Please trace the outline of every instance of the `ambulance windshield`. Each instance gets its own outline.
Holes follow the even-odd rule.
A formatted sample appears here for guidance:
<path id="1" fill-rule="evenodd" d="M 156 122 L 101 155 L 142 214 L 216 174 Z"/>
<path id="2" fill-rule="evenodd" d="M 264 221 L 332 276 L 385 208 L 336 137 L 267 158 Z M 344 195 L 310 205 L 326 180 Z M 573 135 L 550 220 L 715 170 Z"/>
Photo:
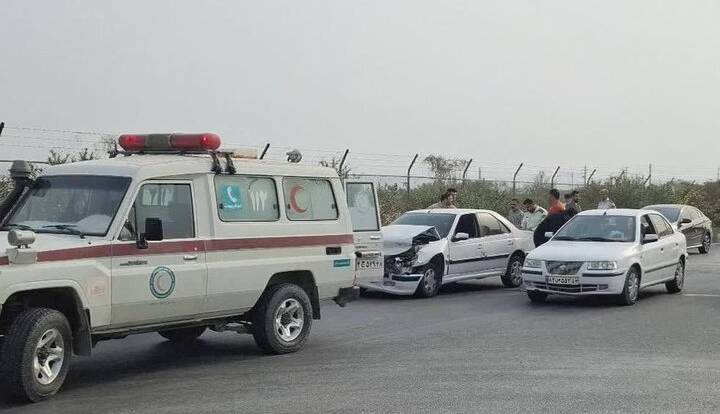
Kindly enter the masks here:
<path id="1" fill-rule="evenodd" d="M 124 177 L 74 175 L 72 176 L 52 176 L 40 177 L 23 197 L 1 229 L 5 231 L 15 228 L 31 230 L 40 233 L 77 234 L 95 236 L 105 236 L 130 183 L 130 178 Z"/>

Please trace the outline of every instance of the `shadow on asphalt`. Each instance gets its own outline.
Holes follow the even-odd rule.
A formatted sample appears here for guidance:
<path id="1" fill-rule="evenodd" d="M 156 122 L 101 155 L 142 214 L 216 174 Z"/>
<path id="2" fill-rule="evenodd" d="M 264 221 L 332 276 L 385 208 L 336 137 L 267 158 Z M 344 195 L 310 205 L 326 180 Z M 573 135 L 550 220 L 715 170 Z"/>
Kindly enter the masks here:
<path id="1" fill-rule="evenodd" d="M 107 353 L 100 353 L 90 358 L 80 357 L 73 357 L 72 368 L 60 393 L 62 394 L 94 385 L 111 383 L 128 379 L 141 375 L 159 375 L 167 372 L 203 366 L 233 363 L 260 358 L 273 358 L 264 354 L 252 343 L 239 343 L 235 341 L 223 342 L 212 342 L 201 338 L 191 343 L 179 344 L 168 341 L 150 344 L 146 347 L 122 354 L 117 358 L 109 357 Z M 23 401 L 15 401 L 0 390 L 0 411 L 5 408 L 20 407 L 26 405 Z M 113 346 L 122 345 L 122 340 L 114 341 Z M 98 351 L 102 352 L 102 341 L 98 346 Z"/>
<path id="2" fill-rule="evenodd" d="M 465 281 L 463 282 L 456 282 L 447 284 L 442 286 L 438 295 L 441 296 L 474 292 L 479 292 L 500 291 L 504 290 L 511 291 L 517 291 L 517 289 L 512 289 L 506 288 L 499 284 L 494 285 L 478 283 L 478 281 Z M 371 291 L 362 292 L 361 298 L 366 299 L 381 299 L 404 300 L 423 300 L 413 295 L 395 295 L 383 292 Z M 427 298 L 427 300 L 432 300 L 432 298 Z"/>
<path id="3" fill-rule="evenodd" d="M 545 303 L 533 303 L 528 300 L 528 306 L 561 311 L 569 307 L 578 309 L 585 308 L 589 309 L 602 308 L 631 308 L 634 306 L 625 306 L 619 305 L 616 298 L 612 296 L 594 296 L 578 297 L 554 295 L 549 295 Z M 665 297 L 677 295 L 668 294 L 663 285 L 662 290 L 656 287 L 650 288 L 650 290 L 641 290 L 639 294 L 638 303 L 647 303 L 656 300 L 661 300 Z"/>

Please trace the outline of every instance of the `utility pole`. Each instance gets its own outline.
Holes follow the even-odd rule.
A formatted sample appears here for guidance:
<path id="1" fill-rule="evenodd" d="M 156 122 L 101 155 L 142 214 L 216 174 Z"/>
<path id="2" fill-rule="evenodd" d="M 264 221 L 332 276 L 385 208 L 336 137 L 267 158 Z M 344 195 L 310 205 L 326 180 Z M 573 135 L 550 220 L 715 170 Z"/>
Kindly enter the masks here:
<path id="1" fill-rule="evenodd" d="M 648 181 L 648 185 L 652 185 L 652 174 L 653 166 L 651 162 L 649 165 Z"/>
<path id="2" fill-rule="evenodd" d="M 478 180 L 481 181 L 482 179 L 482 168 L 480 167 L 478 167 Z"/>
<path id="3" fill-rule="evenodd" d="M 587 165 L 584 166 L 583 178 L 583 182 L 586 186 L 587 185 L 588 177 L 588 169 Z"/>

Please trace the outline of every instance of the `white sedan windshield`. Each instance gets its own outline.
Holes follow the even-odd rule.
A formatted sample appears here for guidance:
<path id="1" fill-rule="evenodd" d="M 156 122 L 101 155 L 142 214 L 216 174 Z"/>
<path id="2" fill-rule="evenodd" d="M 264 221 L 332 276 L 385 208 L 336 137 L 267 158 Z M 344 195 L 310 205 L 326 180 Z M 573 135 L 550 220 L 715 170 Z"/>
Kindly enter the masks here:
<path id="1" fill-rule="evenodd" d="M 130 182 L 130 178 L 122 177 L 94 176 L 79 175 L 77 176 L 52 176 L 39 178 L 20 201 L 17 207 L 6 221 L 3 230 L 18 228 L 28 229 L 41 233 L 74 233 L 86 235 L 102 236 L 106 234 L 124 196 Z"/>
<path id="2" fill-rule="evenodd" d="M 624 242 L 635 242 L 636 224 L 635 217 L 625 216 L 614 216 L 610 215 L 588 216 L 579 215 L 575 217 L 557 233 L 553 240 L 576 241 Z"/>

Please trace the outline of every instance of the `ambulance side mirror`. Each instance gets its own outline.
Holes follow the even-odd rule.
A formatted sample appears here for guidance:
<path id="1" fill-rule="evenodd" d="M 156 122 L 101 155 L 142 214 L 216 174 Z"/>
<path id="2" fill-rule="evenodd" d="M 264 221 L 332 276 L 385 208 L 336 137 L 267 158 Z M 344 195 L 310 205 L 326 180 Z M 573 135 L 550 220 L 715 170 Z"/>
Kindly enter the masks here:
<path id="1" fill-rule="evenodd" d="M 137 249 L 148 249 L 148 241 L 159 241 L 163 240 L 163 226 L 162 221 L 158 218 L 146 218 L 145 223 L 145 232 L 139 235 L 137 241 Z"/>

